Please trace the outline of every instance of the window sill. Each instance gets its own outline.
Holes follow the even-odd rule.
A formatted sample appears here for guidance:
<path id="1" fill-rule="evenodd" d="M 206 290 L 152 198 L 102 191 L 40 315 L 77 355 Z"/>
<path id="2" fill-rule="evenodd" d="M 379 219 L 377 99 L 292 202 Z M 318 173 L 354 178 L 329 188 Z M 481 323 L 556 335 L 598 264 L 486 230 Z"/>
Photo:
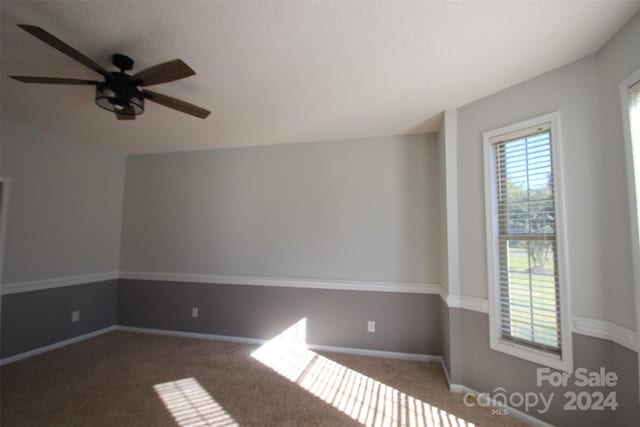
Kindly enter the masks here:
<path id="1" fill-rule="evenodd" d="M 492 337 L 490 349 L 497 351 L 551 368 L 569 372 L 573 371 L 573 361 L 567 358 L 557 354 L 540 350 L 523 345 L 505 339 Z"/>

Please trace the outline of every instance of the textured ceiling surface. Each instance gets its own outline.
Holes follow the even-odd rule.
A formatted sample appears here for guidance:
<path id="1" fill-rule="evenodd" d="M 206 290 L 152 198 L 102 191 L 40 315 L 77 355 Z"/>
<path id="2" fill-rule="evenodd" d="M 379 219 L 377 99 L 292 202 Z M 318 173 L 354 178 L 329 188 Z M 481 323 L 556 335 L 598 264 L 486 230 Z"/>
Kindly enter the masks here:
<path id="1" fill-rule="evenodd" d="M 0 6 L 0 117 L 79 142 L 95 144 L 129 154 L 345 139 L 436 131 L 443 108 L 454 108 L 594 53 L 640 8 L 640 2 L 607 1 L 563 2 L 294 2 L 98 1 L 86 2 L 64 1 L 25 2 L 1 1 Z M 99 76 L 15 26 L 24 23 L 42 27 L 107 68 L 113 53 L 129 54 L 136 62 L 134 71 L 180 57 L 196 71 L 197 75 L 180 81 L 154 86 L 149 89 L 192 102 L 213 111 L 204 121 L 148 102 L 144 114 L 134 121 L 120 121 L 95 105 L 93 87 L 25 84 L 8 79 L 8 75 L 32 75 L 95 79 Z"/>

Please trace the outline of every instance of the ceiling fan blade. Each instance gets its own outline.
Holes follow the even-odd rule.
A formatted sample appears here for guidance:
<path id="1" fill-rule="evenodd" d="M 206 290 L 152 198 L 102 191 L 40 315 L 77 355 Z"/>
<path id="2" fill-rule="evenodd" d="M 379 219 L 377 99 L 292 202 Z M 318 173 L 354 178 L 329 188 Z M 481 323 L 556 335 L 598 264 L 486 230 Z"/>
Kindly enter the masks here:
<path id="1" fill-rule="evenodd" d="M 134 109 L 133 107 L 127 107 L 121 112 L 123 113 L 116 112 L 116 118 L 119 120 L 135 120 L 136 118 L 135 114 Z"/>
<path id="2" fill-rule="evenodd" d="M 98 81 L 78 79 L 47 77 L 25 76 L 8 76 L 18 81 L 25 83 L 57 84 L 78 85 L 95 85 L 99 83 Z"/>
<path id="3" fill-rule="evenodd" d="M 196 74 L 190 67 L 180 59 L 176 59 L 163 63 L 159 64 L 141 71 L 133 75 L 131 79 L 141 81 L 140 86 L 146 86 L 169 82 L 185 78 Z"/>
<path id="4" fill-rule="evenodd" d="M 146 90 L 142 90 L 143 93 L 146 99 L 187 114 L 203 119 L 207 117 L 210 113 L 208 110 L 175 98 L 169 97 L 169 96 Z"/>
<path id="5" fill-rule="evenodd" d="M 109 74 L 103 67 L 54 36 L 43 29 L 37 26 L 17 24 L 20 28 L 28 32 L 37 38 L 89 68 L 104 76 L 108 76 Z"/>

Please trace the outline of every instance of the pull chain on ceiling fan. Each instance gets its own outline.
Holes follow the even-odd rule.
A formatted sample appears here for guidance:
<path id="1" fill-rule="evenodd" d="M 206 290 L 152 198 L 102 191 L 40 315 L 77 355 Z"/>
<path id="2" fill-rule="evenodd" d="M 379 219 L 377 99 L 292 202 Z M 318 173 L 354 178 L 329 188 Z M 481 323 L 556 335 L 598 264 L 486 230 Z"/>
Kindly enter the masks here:
<path id="1" fill-rule="evenodd" d="M 95 101 L 98 106 L 109 111 L 114 112 L 118 120 L 134 120 L 135 116 L 143 113 L 145 100 L 149 100 L 181 112 L 203 119 L 210 114 L 208 110 L 178 99 L 142 88 L 148 86 L 174 81 L 195 75 L 194 71 L 180 59 L 176 59 L 156 65 L 131 75 L 125 73 L 133 69 L 134 61 L 130 58 L 121 54 L 112 55 L 112 64 L 121 71 L 108 71 L 98 64 L 40 27 L 28 25 L 17 25 L 22 29 L 73 59 L 91 69 L 103 77 L 105 81 L 49 77 L 21 76 L 9 76 L 14 79 L 26 83 L 77 85 L 91 85 L 96 87 Z"/>

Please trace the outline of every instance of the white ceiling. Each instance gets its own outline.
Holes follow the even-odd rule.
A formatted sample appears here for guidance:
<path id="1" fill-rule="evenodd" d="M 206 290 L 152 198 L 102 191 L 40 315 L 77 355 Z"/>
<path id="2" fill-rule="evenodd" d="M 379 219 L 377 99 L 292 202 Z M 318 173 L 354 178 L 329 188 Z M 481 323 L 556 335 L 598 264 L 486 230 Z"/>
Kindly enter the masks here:
<path id="1" fill-rule="evenodd" d="M 126 2 L 107 1 L 77 2 L 66 1 L 26 2 L 1 1 L 0 42 L 0 117 L 81 142 L 96 144 L 129 154 L 344 139 L 434 131 L 439 127 L 440 113 L 444 108 L 454 108 L 594 53 L 640 8 L 640 1 L 528 2 L 339 2 L 212 2 L 180 1 Z M 194 77 L 149 88 L 212 110 L 204 121 L 147 101 L 145 113 L 134 121 L 120 121 L 94 104 L 92 87 L 22 84 L 6 77 L 11 74 L 95 79 L 99 76 L 15 26 L 19 23 L 40 26 L 109 69 L 111 53 L 123 53 L 136 59 L 135 71 L 170 59 L 181 58 L 198 73 Z"/>

